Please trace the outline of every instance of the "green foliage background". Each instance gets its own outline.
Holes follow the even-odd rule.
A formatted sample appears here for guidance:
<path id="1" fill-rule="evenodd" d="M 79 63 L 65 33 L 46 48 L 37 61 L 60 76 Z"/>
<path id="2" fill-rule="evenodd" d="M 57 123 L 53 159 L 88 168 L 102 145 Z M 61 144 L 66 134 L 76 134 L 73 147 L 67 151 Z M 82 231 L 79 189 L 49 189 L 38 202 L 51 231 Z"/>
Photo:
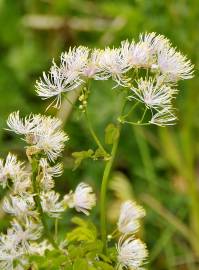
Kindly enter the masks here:
<path id="1" fill-rule="evenodd" d="M 145 206 L 147 211 L 142 238 L 147 242 L 151 256 L 149 262 L 149 269 L 198 269 L 199 247 L 199 198 L 198 194 L 199 166 L 199 145 L 198 141 L 199 129 L 199 80 L 198 76 L 199 60 L 199 9 L 197 0 L 150 0 L 103 0 L 97 1 L 73 0 L 0 0 L 0 129 L 0 142 L 1 156 L 3 157 L 11 150 L 24 159 L 23 141 L 5 131 L 7 115 L 11 112 L 19 109 L 23 115 L 33 112 L 44 112 L 49 102 L 42 102 L 34 93 L 34 84 L 41 74 L 50 67 L 52 58 L 58 59 L 60 53 L 72 46 L 86 45 L 90 47 L 112 45 L 116 46 L 124 39 L 138 38 L 139 33 L 147 31 L 154 31 L 165 35 L 170 38 L 175 46 L 190 58 L 195 65 L 195 78 L 180 84 L 180 91 L 176 104 L 179 121 L 175 127 L 169 128 L 151 128 L 133 129 L 129 127 L 124 129 L 115 166 L 115 173 L 113 177 L 119 177 L 122 183 L 129 184 L 136 199 Z M 80 181 L 88 181 L 97 188 L 100 184 L 102 165 L 100 161 L 94 162 L 89 160 L 83 163 L 77 171 L 72 171 L 73 163 L 71 152 L 85 150 L 93 146 L 93 141 L 89 138 L 85 120 L 75 111 L 65 125 L 71 139 L 64 154 L 64 162 L 66 170 L 63 179 L 58 180 L 57 189 L 66 192 Z M 105 127 L 113 118 L 117 110 L 118 101 L 109 83 L 94 83 L 90 99 L 89 112 L 97 131 L 103 139 Z M 114 216 L 113 199 L 110 195 L 110 217 Z M 68 217 L 62 224 L 63 230 L 67 229 Z M 93 214 L 97 222 L 98 210 Z M 48 113 L 56 114 L 56 111 L 51 109 Z M 1 228 L 6 223 L 2 221 Z"/>

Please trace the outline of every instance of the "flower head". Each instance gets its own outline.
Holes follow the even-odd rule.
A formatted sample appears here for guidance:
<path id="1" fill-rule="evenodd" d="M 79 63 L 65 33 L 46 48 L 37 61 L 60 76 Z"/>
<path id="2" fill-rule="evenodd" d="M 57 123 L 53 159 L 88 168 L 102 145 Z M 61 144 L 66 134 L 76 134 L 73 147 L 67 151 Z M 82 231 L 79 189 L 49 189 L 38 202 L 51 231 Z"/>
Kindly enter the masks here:
<path id="1" fill-rule="evenodd" d="M 153 62 L 153 56 L 151 53 L 151 49 L 148 43 L 141 41 L 137 43 L 134 42 L 136 41 L 129 42 L 128 40 L 121 42 L 121 55 L 125 62 L 128 67 L 128 71 L 131 68 L 146 68 L 150 67 Z"/>
<path id="2" fill-rule="evenodd" d="M 40 195 L 41 203 L 43 211 L 43 212 L 47 213 L 50 217 L 57 218 L 59 218 L 62 212 L 64 212 L 65 208 L 64 209 L 63 201 L 59 201 L 59 197 L 60 197 L 59 193 L 56 193 L 56 192 L 52 190 L 53 191 L 43 192 Z"/>
<path id="3" fill-rule="evenodd" d="M 40 160 L 40 165 L 41 169 L 40 178 L 41 176 L 40 183 L 41 187 L 44 191 L 48 191 L 54 187 L 54 182 L 53 177 L 58 177 L 62 175 L 63 171 L 63 167 L 61 163 L 59 163 L 54 166 L 50 166 L 47 160 L 48 159 L 42 158 Z"/>
<path id="4" fill-rule="evenodd" d="M 170 108 L 173 97 L 177 90 L 172 88 L 171 87 L 164 84 L 160 84 L 159 82 L 154 80 L 155 79 L 150 78 L 147 80 L 140 78 L 137 82 L 137 87 L 132 87 L 131 90 L 132 90 L 134 95 L 130 98 L 134 98 L 144 103 L 148 108 L 152 108 L 156 109 L 161 108 L 166 108 L 164 107 Z"/>
<path id="5" fill-rule="evenodd" d="M 154 124 L 158 126 L 165 126 L 174 125 L 177 118 L 172 111 L 173 110 L 167 110 L 169 109 L 165 108 L 159 111 L 154 114 L 149 122 L 152 124 Z"/>
<path id="6" fill-rule="evenodd" d="M 26 171 L 28 172 L 21 173 L 20 177 L 16 177 L 13 182 L 13 193 L 16 194 L 23 195 L 21 196 L 27 195 L 27 194 L 31 188 L 31 176 L 30 172 Z"/>
<path id="7" fill-rule="evenodd" d="M 116 48 L 111 49 L 109 47 L 102 51 L 101 52 L 99 61 L 99 65 L 100 71 L 94 78 L 98 80 L 108 80 L 111 76 L 113 80 L 117 82 L 118 85 L 126 86 L 130 79 L 124 76 L 124 73 L 128 72 L 129 66 L 122 54 L 120 49 Z"/>
<path id="8" fill-rule="evenodd" d="M 24 255 L 24 251 L 23 247 L 19 245 L 17 247 L 16 244 L 13 230 L 12 233 L 9 228 L 7 235 L 1 234 L 0 237 L 0 269 L 7 270 L 13 270 L 13 264 L 15 260 L 20 258 Z"/>
<path id="9" fill-rule="evenodd" d="M 118 260 L 119 264 L 124 267 L 128 267 L 131 269 L 135 270 L 140 269 L 140 268 L 143 264 L 145 261 L 148 254 L 146 246 L 142 241 L 131 236 L 126 239 L 125 238 L 123 235 L 119 240 L 118 245 L 117 243 Z"/>
<path id="10" fill-rule="evenodd" d="M 11 113 L 7 121 L 8 126 L 10 130 L 18 134 L 25 135 L 25 141 L 30 145 L 34 146 L 36 152 L 43 151 L 51 161 L 55 161 L 62 151 L 64 147 L 64 142 L 68 141 L 68 136 L 60 129 L 61 125 L 61 121 L 54 117 L 38 115 L 31 115 L 23 119 L 20 119 L 19 112 Z"/>
<path id="11" fill-rule="evenodd" d="M 82 75 L 87 78 L 98 78 L 97 74 L 101 72 L 100 63 L 100 61 L 101 55 L 103 51 L 99 49 L 94 49 L 91 53 L 87 63 L 82 69 Z"/>
<path id="12" fill-rule="evenodd" d="M 77 187 L 74 193 L 72 192 L 71 192 L 67 195 L 65 195 L 64 200 L 67 205 L 71 208 L 75 208 L 78 212 L 82 212 L 87 215 L 89 215 L 89 210 L 91 210 L 94 205 L 95 207 L 96 201 L 96 197 L 94 193 L 93 192 L 92 188 L 88 185 L 84 183 L 80 183 Z"/>
<path id="13" fill-rule="evenodd" d="M 10 153 L 9 153 L 5 161 L 1 159 L 0 160 L 0 183 L 4 189 L 6 187 L 8 179 L 10 179 L 14 181 L 17 180 L 21 179 L 24 175 L 25 174 L 23 164 L 22 162 L 17 161 L 17 157 L 14 155 Z"/>
<path id="14" fill-rule="evenodd" d="M 61 54 L 61 63 L 59 67 L 54 62 L 50 70 L 48 76 L 44 71 L 43 78 L 36 82 L 36 91 L 39 96 L 43 99 L 47 99 L 52 97 L 56 97 L 52 103 L 52 105 L 55 101 L 55 107 L 60 107 L 62 93 L 64 93 L 75 89 L 83 83 L 81 76 L 82 71 L 85 67 L 87 63 L 88 59 L 89 51 L 86 47 L 81 46 L 76 48 L 71 49 L 67 52 Z"/>
<path id="15" fill-rule="evenodd" d="M 166 46 L 170 46 L 170 41 L 165 37 L 163 35 L 157 34 L 154 32 L 150 33 L 143 33 L 139 35 L 140 42 L 143 42 L 148 48 L 150 52 L 151 56 L 155 57 L 154 60 L 156 59 L 157 55 L 158 52 Z"/>
<path id="16" fill-rule="evenodd" d="M 61 54 L 61 69 L 64 76 L 66 78 L 70 77 L 74 79 L 74 80 L 79 79 L 81 82 L 81 80 L 80 76 L 83 69 L 87 66 L 89 55 L 89 50 L 88 48 L 83 46 L 78 46 L 80 47 L 74 47 L 72 50 L 70 47 L 69 51 Z"/>
<path id="17" fill-rule="evenodd" d="M 26 219 L 26 222 L 24 227 L 16 220 L 14 220 L 11 222 L 12 226 L 9 230 L 7 235 L 12 234 L 15 241 L 15 245 L 17 246 L 20 245 L 23 247 L 24 251 L 28 251 L 29 249 L 30 241 L 34 241 L 40 238 L 42 230 L 42 227 L 28 219 Z"/>
<path id="18" fill-rule="evenodd" d="M 123 203 L 120 210 L 120 214 L 118 223 L 118 227 L 119 231 L 125 234 L 129 233 L 133 233 L 136 232 L 139 227 L 139 219 L 144 217 L 145 215 L 145 210 L 140 206 L 139 206 L 134 202 L 129 200 Z"/>
<path id="19" fill-rule="evenodd" d="M 33 197 L 29 195 L 29 196 L 27 195 L 23 197 L 10 195 L 10 197 L 9 198 L 5 198 L 3 202 L 3 209 L 5 212 L 15 216 L 21 219 L 21 218 L 25 219 L 30 216 L 36 216 L 37 214 L 38 213 L 34 211 L 35 204 L 34 203 Z"/>
<path id="20" fill-rule="evenodd" d="M 40 238 L 42 229 L 42 227 L 28 219 L 26 219 L 26 221 L 23 227 L 17 220 L 13 220 L 11 223 L 12 227 L 11 227 L 7 230 L 7 234 L 1 234 L 0 237 L 0 265 L 1 269 L 10 270 L 14 269 L 13 266 L 17 259 L 21 264 L 24 260 L 24 255 L 31 253 L 30 246 L 32 242 Z"/>
<path id="21" fill-rule="evenodd" d="M 159 50 L 157 58 L 157 66 L 162 74 L 163 74 L 166 82 L 175 82 L 182 79 L 189 79 L 193 77 L 193 66 L 190 61 L 191 60 L 187 60 L 187 58 L 179 52 L 176 51 L 176 49 L 169 46 L 166 46 Z"/>

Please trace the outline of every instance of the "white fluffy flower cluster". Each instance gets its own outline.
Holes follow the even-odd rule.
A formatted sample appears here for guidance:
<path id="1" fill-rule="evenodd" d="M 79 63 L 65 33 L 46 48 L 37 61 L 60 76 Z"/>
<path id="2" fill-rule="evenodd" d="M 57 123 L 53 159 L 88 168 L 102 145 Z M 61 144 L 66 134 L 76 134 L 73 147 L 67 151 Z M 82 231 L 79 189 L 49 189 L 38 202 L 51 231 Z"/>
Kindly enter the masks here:
<path id="1" fill-rule="evenodd" d="M 7 185 L 9 180 L 13 182 L 14 186 L 15 189 L 22 188 L 22 186 L 27 185 L 29 181 L 28 180 L 28 174 L 24 169 L 23 163 L 18 161 L 16 156 L 10 153 L 9 153 L 5 161 L 2 159 L 0 159 L 0 184 L 4 189 Z"/>
<path id="2" fill-rule="evenodd" d="M 124 236 L 122 236 L 119 240 L 118 244 L 117 245 L 118 257 L 118 261 L 121 266 L 124 267 L 135 270 L 139 270 L 143 269 L 142 267 L 148 255 L 148 252 L 146 246 L 140 239 L 136 239 L 134 236 L 130 236 L 127 238 Z"/>
<path id="3" fill-rule="evenodd" d="M 9 154 L 5 160 L 0 160 L 0 183 L 3 188 L 9 187 L 10 191 L 9 195 L 4 198 L 2 207 L 4 211 L 14 217 L 11 223 L 12 227 L 7 230 L 7 234 L 0 235 L 0 269 L 12 270 L 15 265 L 19 269 L 27 269 L 28 263 L 28 255 L 33 254 L 39 254 L 43 256 L 46 249 L 53 249 L 50 240 L 41 242 L 40 238 L 43 228 L 43 233 L 45 234 L 46 225 L 43 223 L 41 215 L 47 215 L 53 218 L 60 218 L 61 214 L 65 211 L 67 206 L 75 208 L 78 212 L 82 212 L 87 215 L 96 202 L 96 198 L 90 186 L 84 183 L 80 183 L 77 187 L 74 193 L 72 192 L 60 200 L 60 194 L 54 191 L 54 178 L 61 176 L 63 172 L 63 167 L 60 162 L 54 165 L 50 164 L 57 159 L 64 147 L 64 142 L 68 140 L 67 135 L 60 129 L 61 123 L 58 119 L 50 117 L 38 115 L 31 115 L 22 119 L 19 116 L 19 112 L 15 112 L 10 115 L 7 122 L 10 130 L 25 137 L 24 139 L 29 146 L 27 148 L 27 155 L 33 171 L 22 162 L 18 161 L 15 155 Z M 40 201 L 39 207 L 38 200 Z"/>
<path id="4" fill-rule="evenodd" d="M 140 206 L 139 206 L 134 202 L 129 200 L 123 203 L 121 207 L 120 214 L 118 222 L 118 229 L 122 234 L 117 245 L 118 259 L 119 264 L 123 267 L 128 267 L 135 270 L 140 269 L 145 261 L 147 256 L 148 256 L 148 252 L 145 244 L 139 239 L 135 239 L 135 234 L 139 228 L 140 224 L 139 220 L 145 216 L 145 210 Z"/>
<path id="5" fill-rule="evenodd" d="M 0 183 L 3 188 L 8 187 L 11 193 L 3 200 L 3 210 L 14 217 L 11 223 L 12 227 L 8 229 L 7 234 L 0 235 L 0 269 L 12 270 L 15 265 L 19 269 L 27 269 L 29 254 L 37 254 L 44 255 L 45 250 L 53 248 L 47 241 L 43 242 L 39 241 L 43 227 L 39 215 L 39 210 L 54 218 L 58 218 L 65 209 L 63 201 L 59 199 L 60 195 L 51 189 L 54 187 L 54 178 L 58 177 L 62 174 L 63 170 L 62 164 L 59 163 L 53 166 L 50 165 L 49 161 L 55 161 L 61 153 L 64 147 L 64 143 L 68 140 L 68 136 L 60 129 L 61 123 L 58 119 L 50 117 L 38 115 L 31 115 L 23 119 L 19 118 L 19 112 L 15 112 L 10 115 L 7 122 L 9 129 L 18 134 L 25 136 L 25 140 L 28 145 L 27 150 L 27 154 L 31 163 L 35 155 L 37 156 L 37 171 L 32 170 L 22 162 L 18 161 L 15 155 L 9 154 L 5 160 L 0 160 Z M 37 189 L 35 191 L 32 178 L 34 173 L 37 174 L 35 178 Z M 38 197 L 41 203 L 41 209 L 38 209 L 36 197 Z"/>
<path id="6" fill-rule="evenodd" d="M 130 233 L 134 233 L 139 229 L 140 225 L 139 220 L 145 216 L 145 210 L 140 206 L 135 203 L 135 202 L 129 200 L 125 202 L 124 202 L 121 207 L 120 214 L 118 222 L 118 229 L 121 233 L 126 234 Z"/>
<path id="7" fill-rule="evenodd" d="M 96 204 L 96 196 L 93 192 L 92 187 L 87 184 L 82 182 L 76 188 L 74 192 L 70 191 L 70 193 L 64 196 L 64 201 L 66 205 L 70 208 L 75 208 L 77 212 L 82 212 L 87 215 L 89 215 L 89 210 L 91 210 Z"/>
<path id="8" fill-rule="evenodd" d="M 147 34 L 141 34 L 138 42 L 133 41 L 129 42 L 128 40 L 121 42 L 121 46 L 117 48 L 94 49 L 92 50 L 82 46 L 71 49 L 67 52 L 61 54 L 61 62 L 59 66 L 54 62 L 48 74 L 43 73 L 43 78 L 36 82 L 36 93 L 43 99 L 54 98 L 52 104 L 56 107 L 60 107 L 62 94 L 75 89 L 84 84 L 90 79 L 99 80 L 107 80 L 110 78 L 116 82 L 116 86 L 120 86 L 129 89 L 129 95 L 130 99 L 136 99 L 144 104 L 151 112 L 152 116 L 148 123 L 156 124 L 161 126 L 174 124 L 176 118 L 173 111 L 172 100 L 178 91 L 174 87 L 179 80 L 188 79 L 193 77 L 193 67 L 190 61 L 173 47 L 169 40 L 162 35 L 157 35 L 155 32 Z"/>
<path id="9" fill-rule="evenodd" d="M 25 135 L 25 140 L 29 145 L 34 146 L 34 153 L 42 151 L 45 153 L 50 161 L 55 161 L 63 150 L 64 148 L 64 143 L 68 140 L 68 136 L 60 129 L 61 125 L 61 121 L 54 117 L 38 115 L 31 114 L 23 119 L 21 119 L 18 112 L 12 112 L 7 120 L 7 124 L 10 130 L 15 132 L 16 134 Z"/>
<path id="10" fill-rule="evenodd" d="M 14 265 L 21 269 L 26 269 L 28 262 L 27 256 L 30 254 L 37 254 L 44 255 L 45 250 L 53 248 L 47 241 L 38 242 L 42 232 L 42 225 L 38 217 L 39 215 L 35 203 L 31 180 L 32 173 L 26 168 L 25 164 L 17 160 L 16 156 L 9 153 L 5 161 L 0 160 L 1 172 L 0 178 L 2 187 L 4 188 L 8 186 L 10 189 L 10 194 L 4 198 L 2 207 L 5 212 L 13 216 L 14 218 L 11 222 L 11 227 L 7 230 L 7 234 L 0 234 L 0 269 L 13 270 Z M 47 159 L 42 158 L 40 161 L 39 170 L 40 174 L 38 175 L 41 197 L 43 211 L 56 218 L 60 213 L 64 211 L 63 203 L 58 201 L 54 191 L 51 191 L 53 178 L 61 175 L 62 171 L 62 165 L 58 164 L 52 167 L 48 164 Z"/>
<path id="11" fill-rule="evenodd" d="M 0 237 L 0 269 L 10 270 L 13 269 L 13 265 L 23 266 L 23 262 L 26 262 L 26 255 L 32 253 L 31 251 L 31 247 L 34 242 L 34 248 L 36 244 L 35 241 L 41 237 L 42 227 L 34 222 L 27 218 L 25 222 L 24 222 L 22 226 L 21 223 L 15 219 L 11 222 L 12 227 L 7 230 L 7 234 L 1 234 Z M 39 251 L 36 247 L 34 253 L 38 253 Z M 46 248 L 48 247 L 46 244 Z M 25 268 L 20 268 L 23 269 Z"/>
<path id="12" fill-rule="evenodd" d="M 35 205 L 33 197 L 33 195 L 29 194 L 24 194 L 23 196 L 15 195 L 10 195 L 10 196 L 5 198 L 3 202 L 3 210 L 7 213 L 14 216 L 20 220 L 21 221 L 25 220 L 29 217 L 36 217 L 38 213 L 33 209 L 35 209 Z"/>
<path id="13" fill-rule="evenodd" d="M 60 163 L 57 164 L 53 166 L 50 166 L 46 158 L 41 158 L 40 161 L 40 170 L 41 168 L 40 177 L 40 183 L 42 190 L 47 191 L 51 190 L 54 186 L 54 177 L 59 177 L 62 175 L 63 171 L 63 165 Z"/>

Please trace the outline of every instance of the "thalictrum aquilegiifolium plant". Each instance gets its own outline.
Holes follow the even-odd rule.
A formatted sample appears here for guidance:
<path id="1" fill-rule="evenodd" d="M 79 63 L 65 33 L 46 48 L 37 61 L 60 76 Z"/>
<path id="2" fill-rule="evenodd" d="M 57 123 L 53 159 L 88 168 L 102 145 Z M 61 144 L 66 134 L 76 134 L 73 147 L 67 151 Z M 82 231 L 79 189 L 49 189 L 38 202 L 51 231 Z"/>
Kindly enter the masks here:
<path id="1" fill-rule="evenodd" d="M 140 227 L 140 221 L 145 215 L 145 210 L 134 201 L 126 201 L 122 203 L 117 223 L 111 232 L 107 231 L 107 187 L 117 150 L 123 125 L 133 125 L 137 126 L 150 125 L 166 126 L 175 124 L 176 118 L 173 100 L 178 93 L 177 85 L 179 80 L 193 78 L 193 67 L 190 61 L 173 47 L 169 40 L 163 36 L 155 33 L 140 34 L 138 42 L 125 40 L 119 48 L 91 49 L 82 46 L 68 49 L 69 51 L 61 54 L 60 64 L 53 62 L 49 72 L 45 73 L 36 83 L 36 93 L 43 99 L 53 99 L 49 105 L 59 109 L 64 98 L 68 99 L 66 92 L 80 90 L 78 110 L 85 116 L 90 134 L 96 144 L 97 150 L 90 149 L 72 153 L 76 170 L 86 157 L 94 160 L 101 159 L 104 163 L 104 169 L 101 182 L 100 199 L 96 195 L 91 186 L 81 181 L 76 188 L 63 196 L 54 190 L 55 183 L 54 179 L 62 175 L 64 166 L 56 160 L 62 155 L 66 142 L 70 143 L 69 137 L 62 129 L 62 122 L 56 117 L 32 114 L 22 118 L 19 112 L 12 112 L 7 121 L 7 129 L 21 136 L 26 144 L 27 162 L 22 162 L 10 152 L 5 160 L 0 159 L 0 184 L 3 189 L 8 189 L 8 193 L 3 202 L 3 210 L 12 216 L 11 224 L 6 233 L 0 235 L 0 266 L 2 270 L 55 269 L 68 269 L 74 270 L 83 269 L 98 270 L 125 269 L 142 270 L 147 261 L 148 253 L 146 245 L 138 238 L 137 233 Z M 100 140 L 94 129 L 88 115 L 89 95 L 92 90 L 91 80 L 113 80 L 113 92 L 121 97 L 118 101 L 118 107 L 120 107 L 120 114 L 115 116 L 115 123 L 109 123 L 105 130 L 105 142 L 112 147 L 109 152 Z M 59 234 L 58 219 L 64 219 L 71 207 L 78 213 L 70 220 L 74 225 L 71 230 L 66 231 L 64 239 L 58 240 L 57 234 Z M 100 228 L 89 218 L 83 219 L 78 216 L 80 212 L 88 217 L 93 207 L 99 203 L 100 213 Z M 49 219 L 54 220 L 56 229 L 54 235 L 49 227 Z"/>

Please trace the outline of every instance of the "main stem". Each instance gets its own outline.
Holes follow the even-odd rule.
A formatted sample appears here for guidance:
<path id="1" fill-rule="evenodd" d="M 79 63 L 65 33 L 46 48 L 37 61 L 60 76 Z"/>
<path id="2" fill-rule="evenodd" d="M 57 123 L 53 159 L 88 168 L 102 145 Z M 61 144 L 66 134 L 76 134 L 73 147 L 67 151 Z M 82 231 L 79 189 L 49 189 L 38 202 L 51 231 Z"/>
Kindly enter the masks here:
<path id="1" fill-rule="evenodd" d="M 45 215 L 42 208 L 40 199 L 38 187 L 37 183 L 38 167 L 38 161 L 34 158 L 33 158 L 31 163 L 32 169 L 32 179 L 31 177 L 33 189 L 34 195 L 34 201 L 38 211 L 40 215 L 41 221 L 44 228 L 44 232 L 47 238 L 54 248 L 58 248 L 58 245 L 56 244 L 49 231 L 47 221 L 46 223 Z"/>
<path id="2" fill-rule="evenodd" d="M 121 124 L 119 124 L 118 127 L 118 134 L 117 138 L 114 142 L 112 148 L 111 154 L 111 158 L 107 161 L 104 171 L 102 181 L 100 199 L 100 207 L 101 221 L 100 219 L 101 227 L 101 234 L 102 240 L 104 244 L 104 250 L 106 253 L 107 245 L 106 241 L 107 239 L 107 229 L 106 210 L 106 194 L 108 183 L 109 177 L 112 167 L 116 154 L 118 146 L 120 134 L 121 126 Z"/>

